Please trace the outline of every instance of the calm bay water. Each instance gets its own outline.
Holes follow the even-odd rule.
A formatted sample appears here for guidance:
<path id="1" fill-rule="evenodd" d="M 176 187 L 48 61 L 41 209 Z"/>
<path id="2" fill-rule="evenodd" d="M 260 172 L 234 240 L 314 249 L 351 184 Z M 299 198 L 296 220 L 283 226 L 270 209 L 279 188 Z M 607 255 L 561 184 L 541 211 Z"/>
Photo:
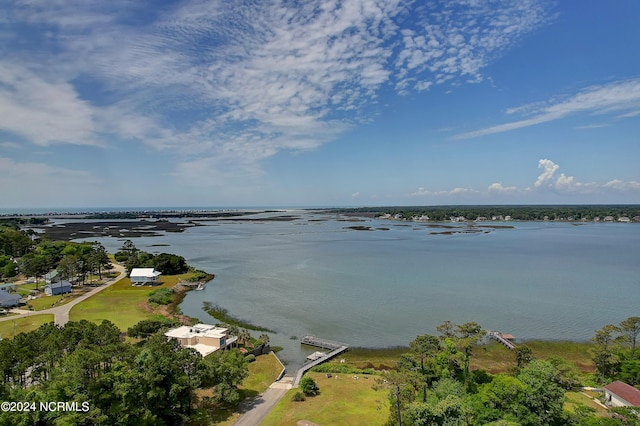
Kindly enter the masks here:
<path id="1" fill-rule="evenodd" d="M 285 347 L 284 358 L 296 363 L 305 352 L 289 337 L 310 334 L 345 342 L 353 346 L 378 347 L 405 345 L 418 334 L 436 333 L 436 326 L 446 320 L 456 323 L 476 321 L 485 328 L 511 333 L 519 339 L 551 339 L 588 340 L 601 326 L 640 314 L 640 264 L 637 251 L 640 246 L 640 226 L 633 224 L 574 224 L 544 222 L 510 223 L 514 228 L 474 234 L 433 235 L 444 230 L 417 224 L 372 220 L 356 223 L 340 221 L 333 217 L 301 213 L 298 220 L 287 222 L 204 222 L 211 226 L 189 228 L 184 233 L 134 239 L 135 246 L 150 252 L 171 252 L 184 256 L 190 264 L 217 275 L 204 291 L 189 292 L 181 306 L 184 313 L 211 322 L 202 309 L 203 300 L 225 307 L 235 316 L 277 331 L 272 337 L 272 343 Z M 101 240 L 111 252 L 123 245 L 121 240 L 106 238 Z M 351 225 L 365 225 L 389 230 L 360 231 L 347 229 Z"/>

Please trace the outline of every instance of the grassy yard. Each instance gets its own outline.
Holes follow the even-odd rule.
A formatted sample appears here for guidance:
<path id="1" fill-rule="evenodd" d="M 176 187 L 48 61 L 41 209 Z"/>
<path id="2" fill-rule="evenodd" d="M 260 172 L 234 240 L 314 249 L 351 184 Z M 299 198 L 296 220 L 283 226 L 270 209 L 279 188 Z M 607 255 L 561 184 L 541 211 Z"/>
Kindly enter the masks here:
<path id="1" fill-rule="evenodd" d="M 292 401 L 292 397 L 299 389 L 291 389 L 269 414 L 261 424 L 266 425 L 294 425 L 301 420 L 306 420 L 323 425 L 335 424 L 354 425 L 363 425 L 384 424 L 389 416 L 388 390 L 373 390 L 375 376 L 370 376 L 366 379 L 360 375 L 358 380 L 353 380 L 350 375 L 339 375 L 337 380 L 335 375 L 328 379 L 324 373 L 307 373 L 315 379 L 320 389 L 320 394 L 314 397 L 307 397 L 305 401 L 299 402 Z"/>
<path id="2" fill-rule="evenodd" d="M 402 347 L 396 347 L 392 348 L 380 349 L 356 348 L 351 348 L 345 353 L 330 361 L 332 363 L 339 363 L 341 359 L 344 359 L 346 365 L 359 369 L 372 368 L 379 370 L 390 369 L 394 369 L 401 354 L 408 352 L 410 348 Z"/>
<path id="3" fill-rule="evenodd" d="M 580 392 L 568 392 L 564 395 L 566 396 L 565 407 L 568 411 L 575 412 L 575 408 L 578 406 L 585 406 L 595 409 L 597 417 L 605 417 L 609 414 L 608 410 L 595 402 L 590 398 L 586 395 Z"/>
<path id="4" fill-rule="evenodd" d="M 141 320 L 150 319 L 161 314 L 149 309 L 146 303 L 151 292 L 160 288 L 171 288 L 180 281 L 185 279 L 191 274 L 184 274 L 175 276 L 165 276 L 161 277 L 162 284 L 157 286 L 132 286 L 129 278 L 125 278 L 106 289 L 72 308 L 70 314 L 70 321 L 78 321 L 83 319 L 98 323 L 106 319 L 112 322 L 124 331 Z"/>
<path id="5" fill-rule="evenodd" d="M 575 364 L 582 373 L 592 373 L 595 367 L 587 350 L 592 346 L 588 343 L 561 341 L 531 341 L 526 343 L 533 351 L 534 358 L 544 359 L 554 355 L 560 356 Z M 340 360 L 344 358 L 346 365 L 359 369 L 372 368 L 380 370 L 394 368 L 402 353 L 409 352 L 409 348 L 403 347 L 379 349 L 352 348 L 344 354 L 329 362 L 338 364 Z M 494 374 L 502 372 L 508 372 L 516 366 L 515 354 L 497 342 L 492 342 L 475 348 L 471 361 L 471 369 L 482 369 Z"/>
<path id="6" fill-rule="evenodd" d="M 273 354 L 256 357 L 256 360 L 248 365 L 249 372 L 248 376 L 239 387 L 241 399 L 246 399 L 253 398 L 262 393 L 273 383 L 281 371 L 282 367 Z M 212 414 L 209 420 L 214 424 L 218 426 L 231 426 L 240 417 L 240 413 L 229 407 L 225 408 L 217 408 Z M 210 395 L 210 391 L 199 391 L 199 396 L 206 396 Z"/>
<path id="7" fill-rule="evenodd" d="M 33 310 L 38 311 L 51 308 L 57 306 L 63 305 L 72 301 L 83 294 L 82 292 L 74 292 L 70 294 L 60 295 L 47 296 L 43 294 L 39 297 L 28 301 L 27 305 L 33 308 Z M 86 288 L 85 291 L 90 291 L 90 288 Z"/>
<path id="8" fill-rule="evenodd" d="M 36 329 L 42 325 L 54 321 L 54 316 L 51 314 L 42 314 L 40 315 L 36 315 L 0 322 L 0 335 L 3 338 L 13 338 L 14 330 L 14 322 L 15 320 L 16 333 L 28 332 Z"/>
<path id="9" fill-rule="evenodd" d="M 587 350 L 592 346 L 588 343 L 561 341 L 531 341 L 524 343 L 532 349 L 533 355 L 536 359 L 544 359 L 554 356 L 559 356 L 575 364 L 579 371 L 583 373 L 590 373 L 594 371 L 595 366 Z M 471 369 L 483 369 L 491 373 L 508 372 L 516 366 L 515 354 L 497 342 L 477 347 L 472 358 Z"/>
<path id="10" fill-rule="evenodd" d="M 274 355 L 271 352 L 270 354 L 257 357 L 255 361 L 249 364 L 249 376 L 245 379 L 240 387 L 240 390 L 243 396 L 254 396 L 263 392 L 276 380 L 282 369 L 282 365 L 279 363 Z"/>

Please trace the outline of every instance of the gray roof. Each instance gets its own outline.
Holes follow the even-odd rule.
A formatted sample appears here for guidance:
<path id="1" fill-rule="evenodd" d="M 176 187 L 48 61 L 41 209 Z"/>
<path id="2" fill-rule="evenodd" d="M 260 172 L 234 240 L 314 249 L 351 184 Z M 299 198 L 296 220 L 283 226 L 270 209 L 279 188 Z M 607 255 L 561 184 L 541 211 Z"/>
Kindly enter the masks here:
<path id="1" fill-rule="evenodd" d="M 53 288 L 67 288 L 65 287 L 71 288 L 71 284 L 67 281 L 62 281 L 54 283 L 53 283 L 46 286 L 46 287 Z"/>
<path id="2" fill-rule="evenodd" d="M 11 294 L 3 290 L 0 290 L 0 301 L 11 301 L 20 300 L 21 296 L 18 294 Z"/>

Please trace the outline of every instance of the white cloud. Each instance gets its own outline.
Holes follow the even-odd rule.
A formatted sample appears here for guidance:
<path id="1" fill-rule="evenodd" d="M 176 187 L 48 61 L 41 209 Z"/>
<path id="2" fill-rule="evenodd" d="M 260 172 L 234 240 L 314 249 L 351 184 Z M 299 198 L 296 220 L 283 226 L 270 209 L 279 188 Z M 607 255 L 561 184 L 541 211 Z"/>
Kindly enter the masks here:
<path id="1" fill-rule="evenodd" d="M 95 134 L 92 109 L 88 103 L 80 99 L 70 83 L 63 81 L 47 81 L 26 68 L 3 61 L 0 65 L 0 129 L 11 132 L 26 138 L 38 145 L 44 146 L 54 143 L 66 143 L 80 145 L 94 145 L 98 144 Z"/>
<path id="2" fill-rule="evenodd" d="M 458 187 L 450 190 L 430 190 L 424 187 L 420 187 L 408 195 L 412 197 L 430 197 L 435 200 L 447 201 L 447 197 L 468 195 L 475 197 L 466 199 L 469 201 L 488 200 L 492 196 L 508 195 L 513 201 L 513 197 L 522 196 L 524 201 L 545 194 L 554 194 L 560 196 L 608 196 L 625 193 L 635 193 L 640 197 L 640 182 L 634 181 L 623 181 L 615 178 L 606 183 L 586 182 L 580 181 L 573 176 L 568 176 L 563 173 L 556 175 L 561 166 L 549 159 L 540 159 L 537 167 L 544 170 L 537 178 L 533 187 L 519 188 L 514 185 L 506 186 L 499 182 L 490 184 L 485 191 L 469 188 Z"/>
<path id="3" fill-rule="evenodd" d="M 546 184 L 553 179 L 555 173 L 560 167 L 552 161 L 548 159 L 541 159 L 538 163 L 538 167 L 545 170 L 538 177 L 534 185 L 536 187 L 540 187 Z"/>
<path id="4" fill-rule="evenodd" d="M 359 198 L 361 196 L 360 192 L 355 192 L 351 194 L 351 197 L 354 198 Z"/>
<path id="5" fill-rule="evenodd" d="M 614 179 L 603 185 L 605 188 L 609 188 L 614 189 L 620 191 L 635 191 L 640 190 L 640 182 L 634 181 L 630 181 L 626 182 L 618 179 Z"/>
<path id="6" fill-rule="evenodd" d="M 576 126 L 576 129 L 591 129 L 607 127 L 610 125 L 608 124 L 592 124 L 590 125 Z"/>
<path id="7" fill-rule="evenodd" d="M 8 142 L 0 142 L 0 147 L 2 147 L 6 149 L 19 149 L 21 146 L 19 144 L 12 142 Z"/>
<path id="8" fill-rule="evenodd" d="M 396 65 L 400 70 L 400 76 L 418 73 L 429 75 L 429 80 L 439 84 L 462 76 L 469 82 L 476 82 L 482 80 L 481 70 L 504 50 L 511 46 L 525 34 L 540 26 L 548 17 L 540 2 L 527 0 L 516 2 L 493 0 L 490 1 L 449 1 L 438 4 L 430 3 L 421 4 L 411 13 L 419 20 L 415 27 L 402 29 L 402 49 L 396 59 Z M 424 82 L 420 81 L 414 86 L 418 90 L 425 90 Z"/>
<path id="9" fill-rule="evenodd" d="M 488 186 L 488 192 L 492 192 L 505 193 L 513 192 L 517 190 L 517 186 L 503 186 L 502 183 L 494 183 Z"/>
<path id="10" fill-rule="evenodd" d="M 15 70 L 3 76 L 0 97 L 1 116 L 0 127 L 23 136 L 39 146 L 55 143 L 96 144 L 115 138 L 142 142 L 157 149 L 169 149 L 176 153 L 177 172 L 190 176 L 184 165 L 207 162 L 216 168 L 200 170 L 216 181 L 221 169 L 233 173 L 232 163 L 259 174 L 259 162 L 284 150 L 302 151 L 314 149 L 336 138 L 346 130 L 367 119 L 362 107 L 376 103 L 379 90 L 387 84 L 401 93 L 427 90 L 434 85 L 449 82 L 480 81 L 483 68 L 521 37 L 541 25 L 547 17 L 539 0 L 528 0 L 515 4 L 506 0 L 407 3 L 397 0 L 375 2 L 370 0 L 301 2 L 294 6 L 281 2 L 261 3 L 259 7 L 249 2 L 182 2 L 148 11 L 146 4 L 122 0 L 97 2 L 73 1 L 26 2 L 10 9 L 11 21 L 47 41 L 41 49 L 9 52 L 6 60 Z"/>
<path id="11" fill-rule="evenodd" d="M 640 115 L 640 110 L 635 110 L 637 111 L 632 111 L 618 116 L 618 118 L 629 118 L 634 117 Z"/>
<path id="12" fill-rule="evenodd" d="M 504 132 L 556 120 L 578 113 L 588 112 L 593 113 L 605 113 L 622 110 L 637 109 L 640 105 L 640 79 L 632 79 L 599 86 L 589 87 L 574 95 L 559 101 L 557 100 L 549 102 L 544 105 L 540 103 L 525 105 L 507 111 L 507 113 L 521 113 L 526 112 L 533 117 L 456 135 L 452 139 L 467 139 Z"/>
<path id="13" fill-rule="evenodd" d="M 51 206 L 66 205 L 66 200 L 64 195 L 72 193 L 81 197 L 88 203 L 84 205 L 104 205 L 100 202 L 107 192 L 103 190 L 103 180 L 84 170 L 76 170 L 59 167 L 53 167 L 44 163 L 34 162 L 16 162 L 8 158 L 0 157 L 0 197 L 3 201 L 3 206 Z M 29 198 L 24 198 L 26 193 Z"/>
<path id="14" fill-rule="evenodd" d="M 417 191 L 410 193 L 409 195 L 414 197 L 433 196 L 452 196 L 466 194 L 476 194 L 480 193 L 480 191 L 470 188 L 457 187 L 450 190 L 430 191 L 423 187 L 419 187 Z"/>

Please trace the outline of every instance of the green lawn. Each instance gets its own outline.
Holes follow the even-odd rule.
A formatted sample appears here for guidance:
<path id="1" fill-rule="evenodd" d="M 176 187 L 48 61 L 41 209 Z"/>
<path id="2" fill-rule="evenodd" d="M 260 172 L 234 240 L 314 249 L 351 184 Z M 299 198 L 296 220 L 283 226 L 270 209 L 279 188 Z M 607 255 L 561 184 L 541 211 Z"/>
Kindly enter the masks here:
<path id="1" fill-rule="evenodd" d="M 379 370 L 390 369 L 395 369 L 401 354 L 408 352 L 410 348 L 404 347 L 396 347 L 392 348 L 380 349 L 356 348 L 351 348 L 346 352 L 330 361 L 332 363 L 339 363 L 341 359 L 344 359 L 346 365 L 359 369 L 372 368 Z"/>
<path id="2" fill-rule="evenodd" d="M 588 352 L 591 344 L 587 343 L 563 341 L 532 341 L 523 343 L 532 349 L 534 357 L 538 359 L 545 359 L 555 355 L 574 363 L 579 370 L 584 373 L 590 373 L 594 371 L 594 365 Z M 491 373 L 507 372 L 516 366 L 515 353 L 509 350 L 497 342 L 493 342 L 483 346 L 477 347 L 472 358 L 471 365 L 471 369 L 483 369 Z"/>
<path id="3" fill-rule="evenodd" d="M 307 373 L 315 379 L 320 389 L 320 394 L 314 397 L 307 397 L 305 401 L 299 402 L 293 402 L 292 397 L 299 389 L 291 389 L 269 414 L 261 424 L 266 426 L 273 425 L 294 425 L 301 420 L 305 420 L 323 425 L 375 425 L 384 424 L 389 418 L 388 390 L 373 390 L 375 376 L 371 376 L 367 379 L 360 375 L 358 380 L 353 380 L 351 375 L 335 375 L 328 379 L 324 373 Z"/>
<path id="4" fill-rule="evenodd" d="M 281 371 L 282 367 L 273 354 L 257 356 L 256 360 L 248 365 L 249 374 L 238 388 L 242 399 L 254 398 L 265 391 L 275 380 Z M 217 407 L 209 416 L 205 415 L 197 421 L 191 424 L 197 425 L 209 422 L 218 426 L 231 426 L 237 421 L 241 414 L 231 407 Z M 199 391 L 199 396 L 210 396 L 210 390 Z"/>
<path id="5" fill-rule="evenodd" d="M 609 412 L 608 410 L 595 402 L 590 398 L 584 394 L 579 392 L 566 392 L 565 397 L 566 395 L 565 407 L 568 411 L 575 412 L 576 406 L 580 406 L 582 405 L 595 409 L 597 417 L 604 417 L 608 416 Z"/>
<path id="6" fill-rule="evenodd" d="M 266 355 L 258 356 L 255 361 L 249 364 L 249 376 L 245 379 L 240 387 L 241 392 L 245 394 L 259 394 L 263 392 L 276 380 L 282 369 L 282 365 L 279 363 L 274 355 L 271 353 Z"/>
<path id="7" fill-rule="evenodd" d="M 75 292 L 74 293 L 62 295 L 47 296 L 43 294 L 39 297 L 28 301 L 27 305 L 33 308 L 33 310 L 38 311 L 51 308 L 57 306 L 63 305 L 72 301 L 84 293 Z M 90 291 L 90 289 L 86 289 L 86 291 Z"/>
<path id="8" fill-rule="evenodd" d="M 83 319 L 98 323 L 106 319 L 112 322 L 122 330 L 125 331 L 130 327 L 142 320 L 153 318 L 159 315 L 146 309 L 145 305 L 151 292 L 159 288 L 171 288 L 179 281 L 185 279 L 189 274 L 174 276 L 162 276 L 162 284 L 157 286 L 132 286 L 128 278 L 123 279 L 97 294 L 72 308 L 70 314 L 70 321 L 78 321 Z"/>
<path id="9" fill-rule="evenodd" d="M 0 335 L 3 338 L 13 338 L 14 330 L 14 320 L 15 322 L 15 329 L 16 333 L 28 332 L 36 329 L 42 325 L 54 321 L 54 315 L 50 314 L 42 314 L 40 315 L 36 315 L 0 322 Z"/>

